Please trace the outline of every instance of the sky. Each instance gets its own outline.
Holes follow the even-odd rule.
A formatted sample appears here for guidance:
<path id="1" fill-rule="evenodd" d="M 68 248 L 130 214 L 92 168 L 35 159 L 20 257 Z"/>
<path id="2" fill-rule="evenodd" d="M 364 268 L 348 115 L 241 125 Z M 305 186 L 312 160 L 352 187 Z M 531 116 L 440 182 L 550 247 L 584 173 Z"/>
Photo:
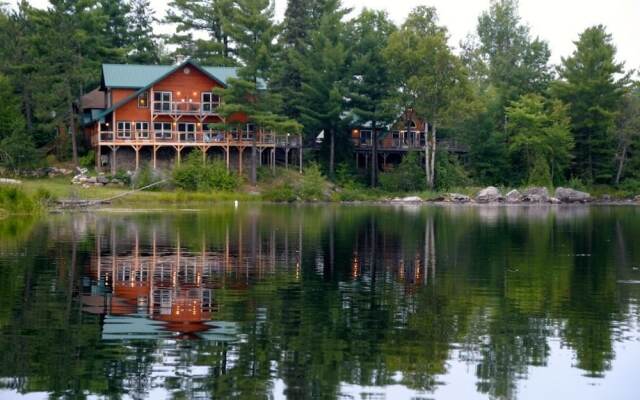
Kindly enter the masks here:
<path id="1" fill-rule="evenodd" d="M 571 55 L 574 49 L 573 42 L 578 39 L 578 35 L 588 27 L 598 24 L 604 24 L 611 35 L 618 50 L 617 60 L 624 63 L 627 69 L 640 69 L 640 0 L 520 0 L 520 14 L 523 22 L 530 26 L 532 35 L 540 37 L 548 42 L 552 51 L 551 63 L 560 64 L 561 58 Z M 489 7 L 490 0 L 343 0 L 343 5 L 354 9 L 354 13 L 365 7 L 386 10 L 393 21 L 400 25 L 412 8 L 418 5 L 434 6 L 438 11 L 441 23 L 448 28 L 450 35 L 450 45 L 456 47 L 460 41 L 475 30 L 478 16 Z M 162 0 L 150 0 L 158 18 L 164 16 L 168 1 Z M 285 12 L 287 0 L 276 0 L 276 17 L 281 20 Z M 46 8 L 47 0 L 31 0 L 32 5 Z M 170 26 L 159 26 L 157 31 L 165 33 L 172 30 Z"/>

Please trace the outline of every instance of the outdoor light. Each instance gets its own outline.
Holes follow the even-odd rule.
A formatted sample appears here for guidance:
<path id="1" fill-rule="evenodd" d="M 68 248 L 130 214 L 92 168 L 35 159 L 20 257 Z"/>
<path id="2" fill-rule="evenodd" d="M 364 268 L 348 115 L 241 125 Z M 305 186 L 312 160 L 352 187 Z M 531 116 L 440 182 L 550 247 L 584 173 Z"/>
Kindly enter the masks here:
<path id="1" fill-rule="evenodd" d="M 178 90 L 177 95 L 180 96 L 181 94 L 180 90 L 179 92 Z"/>

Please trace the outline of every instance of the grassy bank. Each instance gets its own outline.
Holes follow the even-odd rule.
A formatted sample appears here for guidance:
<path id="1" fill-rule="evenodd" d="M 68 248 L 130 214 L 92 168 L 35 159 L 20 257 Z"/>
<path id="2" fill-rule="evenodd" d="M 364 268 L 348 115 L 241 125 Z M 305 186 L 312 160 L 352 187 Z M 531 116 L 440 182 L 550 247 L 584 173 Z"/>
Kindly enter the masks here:
<path id="1" fill-rule="evenodd" d="M 39 188 L 32 191 L 27 191 L 19 185 L 0 185 L 0 218 L 9 215 L 28 215 L 37 214 L 45 210 L 49 197 L 47 192 Z"/>

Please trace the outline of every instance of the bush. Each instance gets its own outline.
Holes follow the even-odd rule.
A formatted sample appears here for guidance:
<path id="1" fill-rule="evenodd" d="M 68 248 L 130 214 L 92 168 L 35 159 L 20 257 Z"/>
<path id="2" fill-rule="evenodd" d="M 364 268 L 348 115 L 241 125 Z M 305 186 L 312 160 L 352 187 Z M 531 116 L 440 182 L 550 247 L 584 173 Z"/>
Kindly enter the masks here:
<path id="1" fill-rule="evenodd" d="M 441 189 L 450 189 L 456 187 L 465 187 L 471 185 L 472 183 L 465 169 L 456 157 L 445 152 L 440 151 L 436 153 L 436 188 Z"/>
<path id="2" fill-rule="evenodd" d="M 300 198 L 307 201 L 315 201 L 324 199 L 324 194 L 327 188 L 328 184 L 319 167 L 316 163 L 311 163 L 305 170 L 300 183 L 299 192 Z"/>
<path id="3" fill-rule="evenodd" d="M 89 150 L 87 154 L 79 158 L 79 163 L 81 167 L 87 168 L 89 169 L 94 167 L 95 165 L 95 153 L 93 150 Z"/>
<path id="4" fill-rule="evenodd" d="M 419 191 L 424 189 L 426 176 L 424 171 L 420 163 L 420 159 L 419 152 L 415 151 L 411 151 L 405 155 L 400 165 L 390 172 L 381 173 L 379 177 L 380 184 L 383 190 L 390 192 L 400 192 Z"/>
<path id="5" fill-rule="evenodd" d="M 133 188 L 141 188 L 164 179 L 160 172 L 151 168 L 150 168 L 148 164 L 145 164 L 141 167 L 140 167 L 132 177 Z M 161 185 L 156 185 L 147 190 L 157 190 Z"/>
<path id="6" fill-rule="evenodd" d="M 0 166 L 12 171 L 16 172 L 20 169 L 31 168 L 35 166 L 38 162 L 38 154 L 36 149 L 30 136 L 23 132 L 17 131 L 0 141 Z"/>
<path id="7" fill-rule="evenodd" d="M 25 193 L 18 185 L 0 185 L 0 215 L 5 213 L 14 214 L 27 214 L 39 212 L 41 210 L 41 206 L 39 202 Z"/>
<path id="8" fill-rule="evenodd" d="M 240 184 L 240 178 L 226 169 L 226 165 L 222 162 L 218 161 L 203 164 L 202 159 L 202 153 L 199 151 L 194 151 L 186 157 L 183 163 L 173 169 L 173 182 L 179 188 L 191 191 L 209 191 L 214 190 L 227 191 L 231 191 L 237 188 Z"/>
<path id="9" fill-rule="evenodd" d="M 587 186 L 581 179 L 576 177 L 572 177 L 566 184 L 567 187 L 581 191 L 587 191 Z"/>
<path id="10" fill-rule="evenodd" d="M 293 187 L 289 183 L 285 182 L 285 183 L 279 185 L 271 186 L 268 190 L 264 191 L 262 195 L 264 200 L 278 202 L 292 202 L 298 199 Z"/>
<path id="11" fill-rule="evenodd" d="M 551 187 L 553 186 L 551 176 L 549 165 L 547 161 L 543 156 L 539 156 L 535 161 L 530 171 L 527 184 L 530 186 L 538 186 Z"/>

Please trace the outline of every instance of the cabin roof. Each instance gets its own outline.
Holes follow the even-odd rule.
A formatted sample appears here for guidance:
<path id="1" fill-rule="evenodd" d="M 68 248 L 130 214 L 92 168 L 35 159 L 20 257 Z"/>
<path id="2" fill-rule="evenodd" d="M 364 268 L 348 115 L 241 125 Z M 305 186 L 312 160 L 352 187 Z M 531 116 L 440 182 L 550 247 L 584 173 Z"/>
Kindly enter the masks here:
<path id="1" fill-rule="evenodd" d="M 171 73 L 187 63 L 183 63 L 175 65 L 150 65 L 128 64 L 103 64 L 102 69 L 103 87 L 137 89 L 148 86 Z M 235 78 L 237 75 L 237 68 L 231 67 L 199 66 L 192 62 L 188 62 L 198 67 L 214 79 L 226 85 L 229 78 Z"/>

